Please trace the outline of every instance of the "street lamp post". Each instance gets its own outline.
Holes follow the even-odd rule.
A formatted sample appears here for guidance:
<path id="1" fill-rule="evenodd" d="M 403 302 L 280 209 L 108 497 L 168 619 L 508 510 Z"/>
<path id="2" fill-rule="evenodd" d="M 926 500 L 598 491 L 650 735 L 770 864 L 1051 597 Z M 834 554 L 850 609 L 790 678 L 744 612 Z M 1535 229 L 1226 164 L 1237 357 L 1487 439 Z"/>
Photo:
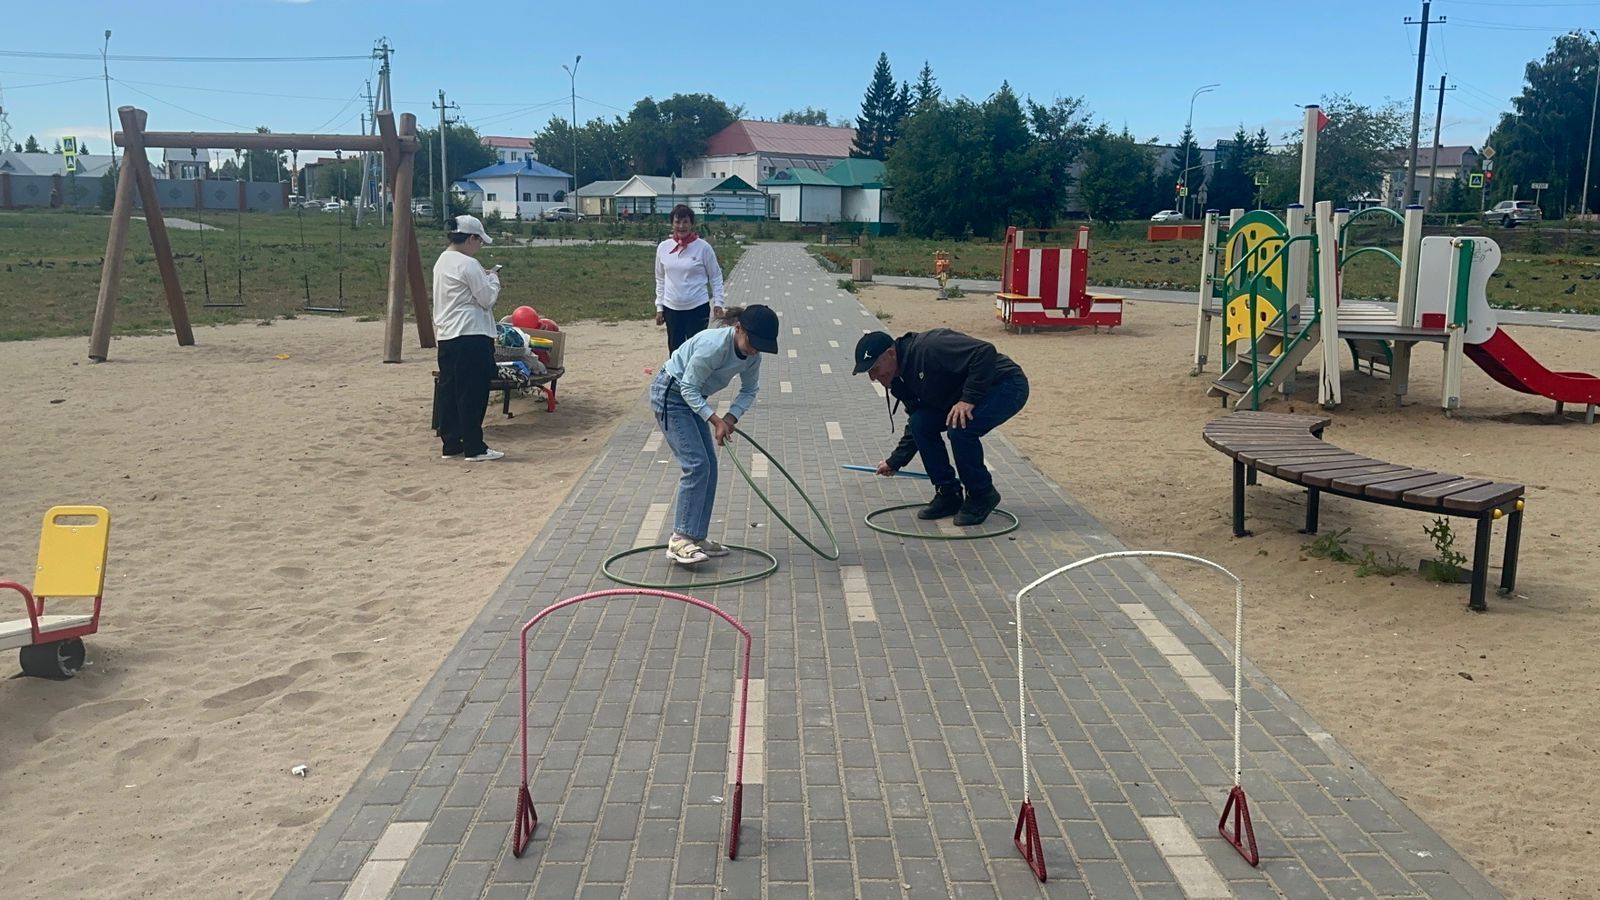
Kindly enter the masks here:
<path id="1" fill-rule="evenodd" d="M 1209 92 L 1220 86 L 1220 82 L 1201 86 L 1195 90 L 1191 97 L 1188 116 L 1186 120 L 1185 135 L 1188 139 L 1185 142 L 1185 153 L 1182 172 L 1180 179 L 1187 188 L 1187 175 L 1190 168 L 1189 163 L 1189 151 L 1190 145 L 1193 141 L 1192 134 L 1192 116 L 1195 101 L 1200 94 Z M 1189 193 L 1184 191 L 1179 198 L 1179 209 L 1187 218 Z"/>
<path id="2" fill-rule="evenodd" d="M 115 127 L 112 116 L 111 96 L 109 89 L 108 47 L 112 32 L 107 28 L 104 32 L 104 41 L 102 51 L 103 77 L 105 85 L 106 103 L 108 122 L 108 140 L 110 144 L 111 164 L 112 171 L 116 171 L 116 149 L 114 141 Z"/>
<path id="3" fill-rule="evenodd" d="M 572 136 L 572 191 L 577 190 L 578 170 L 578 139 L 576 117 L 575 94 L 575 77 L 578 66 L 581 61 L 581 54 L 578 54 L 570 68 L 563 63 L 562 67 L 569 75 L 569 85 L 571 94 L 572 114 L 569 124 Z"/>
<path id="4" fill-rule="evenodd" d="M 1597 54 L 1597 67 L 1595 85 L 1591 108 L 1591 121 L 1589 131 L 1589 137 L 1584 174 L 1584 181 L 1580 203 L 1580 219 L 1588 215 L 1587 194 L 1589 186 L 1596 119 L 1596 110 L 1600 105 L 1600 54 Z M 1600 41 L 1600 36 L 1593 30 L 1589 30 L 1590 35 Z"/>

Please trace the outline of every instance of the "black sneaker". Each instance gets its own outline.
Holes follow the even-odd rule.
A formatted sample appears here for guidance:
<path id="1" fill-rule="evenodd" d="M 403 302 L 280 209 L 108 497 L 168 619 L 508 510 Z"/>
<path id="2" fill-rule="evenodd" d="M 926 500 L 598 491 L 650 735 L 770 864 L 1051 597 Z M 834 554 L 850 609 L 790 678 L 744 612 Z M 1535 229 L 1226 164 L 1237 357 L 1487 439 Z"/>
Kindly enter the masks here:
<path id="1" fill-rule="evenodd" d="M 917 518 L 923 520 L 936 520 L 954 515 L 963 508 L 963 491 L 959 485 L 938 486 L 936 495 L 930 503 L 917 512 Z"/>
<path id="2" fill-rule="evenodd" d="M 998 491 L 991 487 L 986 492 L 970 494 L 953 521 L 956 526 L 975 526 L 983 523 L 994 509 L 999 505 L 1001 497 Z"/>

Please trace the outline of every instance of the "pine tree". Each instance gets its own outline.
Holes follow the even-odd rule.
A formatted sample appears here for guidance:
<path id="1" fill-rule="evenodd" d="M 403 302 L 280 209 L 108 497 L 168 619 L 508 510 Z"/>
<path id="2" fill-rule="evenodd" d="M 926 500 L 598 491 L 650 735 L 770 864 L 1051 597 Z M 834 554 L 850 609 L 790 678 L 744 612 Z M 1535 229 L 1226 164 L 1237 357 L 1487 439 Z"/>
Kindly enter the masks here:
<path id="1" fill-rule="evenodd" d="M 1176 197 L 1179 183 L 1187 186 L 1187 198 L 1197 198 L 1206 179 L 1206 168 L 1203 163 L 1203 154 L 1195 139 L 1191 128 L 1186 127 L 1173 155 L 1171 164 L 1164 174 L 1163 183 L 1156 197 L 1163 198 L 1169 194 Z M 1177 209 L 1183 210 L 1187 208 L 1186 198 L 1179 196 Z"/>
<path id="2" fill-rule="evenodd" d="M 897 113 L 900 99 L 886 53 L 880 53 L 870 85 L 864 97 L 860 115 L 857 119 L 856 134 L 852 149 L 852 156 L 882 160 L 886 158 L 899 117 Z"/>
<path id="3" fill-rule="evenodd" d="M 24 152 L 35 153 L 42 152 L 42 149 L 35 137 L 30 134 L 27 138 L 23 149 Z"/>
<path id="4" fill-rule="evenodd" d="M 925 60 L 914 89 L 913 95 L 914 107 L 920 107 L 927 102 L 939 100 L 942 92 L 938 86 L 929 63 Z"/>

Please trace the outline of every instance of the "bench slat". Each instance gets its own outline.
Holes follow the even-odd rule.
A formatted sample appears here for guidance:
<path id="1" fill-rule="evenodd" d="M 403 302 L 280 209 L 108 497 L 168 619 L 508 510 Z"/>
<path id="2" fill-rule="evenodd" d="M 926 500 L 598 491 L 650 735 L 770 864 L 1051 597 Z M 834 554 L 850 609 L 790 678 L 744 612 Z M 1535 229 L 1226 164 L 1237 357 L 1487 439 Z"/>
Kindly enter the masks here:
<path id="1" fill-rule="evenodd" d="M 1370 485 L 1363 490 L 1363 495 L 1385 500 L 1398 500 L 1409 490 L 1460 480 L 1461 476 L 1449 473 L 1434 473 L 1427 475 L 1422 475 Z"/>
<path id="2" fill-rule="evenodd" d="M 1309 471 L 1318 471 L 1345 466 L 1353 467 L 1370 464 L 1372 459 L 1357 454 L 1348 454 L 1344 456 L 1280 461 L 1266 466 L 1257 466 L 1261 470 L 1280 478 L 1296 482 L 1300 482 L 1300 476 Z"/>
<path id="3" fill-rule="evenodd" d="M 1413 471 L 1408 467 L 1387 463 L 1375 463 L 1369 466 L 1353 469 L 1347 469 L 1329 473 L 1310 473 L 1304 480 L 1306 484 L 1316 487 L 1329 488 L 1334 490 L 1358 493 L 1360 488 L 1354 479 L 1370 476 L 1396 477 L 1401 473 Z"/>
<path id="4" fill-rule="evenodd" d="M 1351 460 L 1340 460 L 1336 462 L 1285 466 L 1278 467 L 1278 477 L 1293 475 L 1298 482 L 1312 486 L 1322 486 L 1312 482 L 1312 478 L 1332 478 L 1343 472 L 1357 470 L 1369 470 L 1376 465 L 1387 465 L 1379 461 L 1364 457 Z"/>
<path id="5" fill-rule="evenodd" d="M 1443 504 L 1448 509 L 1467 511 L 1478 511 L 1495 508 L 1507 502 L 1521 497 L 1524 493 L 1524 485 L 1498 482 L 1444 497 Z"/>
<path id="6" fill-rule="evenodd" d="M 1279 463 L 1303 461 L 1325 458 L 1359 456 L 1337 448 L 1328 447 L 1324 449 L 1291 450 L 1287 451 L 1276 450 L 1257 452 L 1242 452 L 1236 455 L 1236 458 L 1260 468 L 1269 470 Z"/>
<path id="7" fill-rule="evenodd" d="M 1457 481 L 1443 483 L 1406 492 L 1401 499 L 1409 502 L 1438 505 L 1444 497 L 1491 484 L 1490 480 L 1463 477 Z"/>

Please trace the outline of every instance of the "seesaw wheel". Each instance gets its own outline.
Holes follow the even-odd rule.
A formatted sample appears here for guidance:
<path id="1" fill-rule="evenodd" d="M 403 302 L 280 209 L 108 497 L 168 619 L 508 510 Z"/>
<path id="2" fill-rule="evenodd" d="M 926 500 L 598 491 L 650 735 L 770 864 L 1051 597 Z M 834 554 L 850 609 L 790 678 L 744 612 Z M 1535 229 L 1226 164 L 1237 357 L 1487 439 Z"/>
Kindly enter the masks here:
<path id="1" fill-rule="evenodd" d="M 58 680 L 70 679 L 82 668 L 86 657 L 85 645 L 80 638 L 64 640 L 29 646 L 20 649 L 20 662 L 23 673 L 29 676 Z"/>

